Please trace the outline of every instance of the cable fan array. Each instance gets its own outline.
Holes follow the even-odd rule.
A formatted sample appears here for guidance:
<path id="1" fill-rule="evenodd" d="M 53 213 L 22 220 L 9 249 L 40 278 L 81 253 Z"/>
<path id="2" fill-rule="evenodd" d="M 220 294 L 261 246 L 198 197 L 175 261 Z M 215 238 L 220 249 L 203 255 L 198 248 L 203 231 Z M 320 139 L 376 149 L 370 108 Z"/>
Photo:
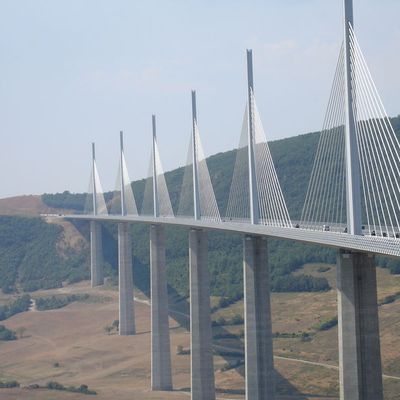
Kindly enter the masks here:
<path id="1" fill-rule="evenodd" d="M 400 217 L 400 168 L 399 163 L 400 145 L 380 98 L 353 30 L 350 25 L 350 58 L 351 88 L 354 101 L 352 106 L 357 143 L 361 182 L 362 204 L 363 233 L 372 236 L 399 237 L 400 227 L 399 223 Z M 345 160 L 345 138 L 344 134 L 345 114 L 345 84 L 344 51 L 342 46 L 340 53 L 324 124 L 317 151 L 301 219 L 302 226 L 314 229 L 326 229 L 328 223 L 331 229 L 347 232 L 346 219 L 346 206 L 345 185 L 346 179 Z"/>
<path id="2" fill-rule="evenodd" d="M 292 226 L 290 218 L 276 172 L 263 127 L 258 109 L 253 94 L 251 94 L 252 108 L 253 112 L 254 134 L 253 142 L 258 198 L 259 215 L 260 223 L 265 225 L 290 227 Z M 236 159 L 229 197 L 226 216 L 231 220 L 244 221 L 248 221 L 250 217 L 249 166 L 249 148 L 248 144 L 249 130 L 248 106 L 247 104 L 244 114 L 240 141 L 236 156 Z"/>
<path id="3" fill-rule="evenodd" d="M 113 193 L 113 196 L 111 201 L 110 214 L 119 215 L 123 214 L 126 215 L 138 215 L 138 212 L 135 199 L 133 192 L 126 162 L 125 156 L 123 151 L 121 151 L 121 159 L 119 164 L 117 177 L 115 186 L 116 188 Z M 122 203 L 121 194 L 123 194 L 123 205 L 124 209 L 122 214 Z"/>
<path id="4" fill-rule="evenodd" d="M 156 176 L 158 210 L 159 216 L 164 217 L 174 217 L 174 215 L 168 190 L 165 178 L 157 143 L 155 140 L 151 156 L 148 177 L 146 180 L 142 205 L 142 215 L 154 215 L 154 187 L 153 176 Z"/>
<path id="5" fill-rule="evenodd" d="M 315 229 L 329 224 L 333 230 L 346 222 L 345 177 L 345 135 L 344 131 L 345 119 L 345 96 L 344 65 L 344 51 L 342 45 L 339 55 L 328 105 L 317 149 L 311 176 L 301 217 L 301 227 L 305 226 Z"/>
<path id="6" fill-rule="evenodd" d="M 400 194 L 400 167 L 399 163 L 400 145 L 373 81 L 355 34 L 350 25 L 350 51 L 353 67 L 352 74 L 355 85 L 354 89 L 356 101 L 355 110 L 358 120 L 356 127 L 360 161 L 360 168 L 362 172 L 362 185 L 368 234 L 376 234 L 394 236 L 400 232 L 400 206 L 399 202 Z"/>
<path id="7" fill-rule="evenodd" d="M 267 142 L 259 113 L 253 95 L 252 99 L 254 114 L 254 150 L 259 209 L 260 209 L 260 223 L 267 225 L 291 227 L 291 223 Z M 194 159 L 197 167 L 199 201 L 201 220 L 222 221 L 212 184 L 197 124 L 194 123 L 194 144 L 192 135 L 190 140 L 187 163 L 184 172 L 177 215 L 181 217 L 194 217 L 193 165 Z M 249 134 L 248 117 L 248 108 L 246 105 L 239 148 L 236 155 L 236 159 L 226 214 L 229 220 L 248 221 L 250 212 L 248 165 L 248 138 Z M 162 217 L 173 217 L 174 215 L 157 144 L 154 139 L 148 178 L 145 183 L 142 206 L 141 215 L 154 215 L 154 186 L 153 175 L 157 176 L 156 185 L 158 205 L 158 215 Z M 115 189 L 110 205 L 110 214 L 121 214 L 121 188 L 123 185 L 124 215 L 138 215 L 135 198 L 132 189 L 123 151 L 121 151 L 121 160 Z M 107 209 L 97 172 L 95 167 L 96 183 L 90 187 L 96 187 L 96 194 L 98 213 L 107 213 Z M 85 212 L 90 213 L 90 202 L 92 191 L 90 193 Z"/>
<path id="8" fill-rule="evenodd" d="M 236 154 L 236 158 L 227 207 L 226 214 L 227 219 L 242 222 L 248 222 L 250 219 L 250 199 L 249 184 L 248 145 L 248 105 L 246 104 L 243 120 L 239 144 Z"/>
<path id="9" fill-rule="evenodd" d="M 98 172 L 96 162 L 93 158 L 92 162 L 91 175 L 89 181 L 89 186 L 87 194 L 85 203 L 84 212 L 86 214 L 103 215 L 107 215 L 108 213 L 103 191 Z M 95 194 L 93 197 L 93 193 Z"/>
<path id="10" fill-rule="evenodd" d="M 217 221 L 221 220 L 220 214 L 214 192 L 205 156 L 198 129 L 197 123 L 194 123 L 194 142 L 191 134 L 187 160 L 182 183 L 181 192 L 178 211 L 177 215 L 184 217 L 193 217 L 194 213 L 194 200 L 193 177 L 193 162 L 197 162 L 197 172 L 198 176 L 200 209 L 201 218 L 205 220 Z M 193 146 L 195 146 L 194 152 L 193 150 Z"/>

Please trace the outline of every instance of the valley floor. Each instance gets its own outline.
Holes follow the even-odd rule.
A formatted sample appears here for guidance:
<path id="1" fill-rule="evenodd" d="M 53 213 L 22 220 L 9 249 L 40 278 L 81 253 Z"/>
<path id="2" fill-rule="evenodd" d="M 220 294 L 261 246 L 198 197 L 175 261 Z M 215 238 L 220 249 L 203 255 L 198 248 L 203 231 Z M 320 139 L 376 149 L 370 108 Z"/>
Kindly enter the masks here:
<path id="1" fill-rule="evenodd" d="M 104 328 L 118 318 L 118 292 L 109 288 L 90 289 L 86 282 L 63 288 L 33 293 L 35 297 L 71 293 L 90 293 L 89 301 L 75 302 L 61 309 L 46 311 L 31 311 L 19 314 L 1 323 L 11 329 L 26 328 L 24 337 L 13 342 L 0 342 L 0 380 L 16 379 L 24 387 L 17 389 L 0 389 L 0 400 L 38 400 L 89 399 L 148 400 L 188 399 L 190 383 L 189 355 L 176 355 L 176 347 L 189 348 L 189 335 L 186 329 L 178 324 L 174 319 L 170 318 L 174 392 L 150 392 L 150 309 L 146 301 L 135 301 L 138 335 L 125 337 L 107 333 Z M 294 333 L 293 337 L 279 337 L 274 340 L 275 365 L 276 369 L 278 400 L 301 399 L 338 399 L 337 342 L 337 328 L 333 328 L 323 331 L 317 329 L 318 324 L 336 315 L 336 297 L 335 290 L 323 293 L 276 293 L 272 294 L 273 331 L 283 334 Z M 384 370 L 385 400 L 400 400 L 400 300 L 380 306 L 382 355 Z M 215 355 L 217 397 L 223 399 L 244 399 L 243 367 L 221 371 L 227 362 L 234 362 L 236 357 Z M 85 384 L 97 392 L 95 396 L 41 389 L 28 389 L 27 385 L 36 384 L 44 385 L 49 381 L 56 381 L 66 386 Z M 400 291 L 400 277 L 389 275 L 386 270 L 378 269 L 379 299 Z M 214 350 L 241 351 L 243 343 L 236 339 L 217 339 Z M 213 319 L 220 317 L 228 319 L 237 314 L 242 314 L 242 301 L 214 313 Z M 322 272 L 319 265 L 309 265 L 304 268 L 306 273 L 327 277 L 334 288 L 334 267 Z M 243 327 L 239 325 L 219 327 L 219 331 L 238 333 Z M 303 332 L 311 334 L 313 339 L 305 341 L 300 338 Z"/>

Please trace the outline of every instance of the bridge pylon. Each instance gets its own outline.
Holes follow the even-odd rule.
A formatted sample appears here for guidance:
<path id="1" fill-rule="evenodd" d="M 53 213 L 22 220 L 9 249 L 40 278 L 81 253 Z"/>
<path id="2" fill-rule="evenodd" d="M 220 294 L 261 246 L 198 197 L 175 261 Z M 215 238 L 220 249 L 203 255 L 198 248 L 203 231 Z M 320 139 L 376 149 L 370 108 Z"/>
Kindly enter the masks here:
<path id="1" fill-rule="evenodd" d="M 383 400 L 383 391 L 377 295 L 375 256 L 364 253 L 338 250 L 337 261 L 338 324 L 340 400 Z M 361 203 L 360 152 L 357 136 L 357 111 L 355 71 L 357 67 L 351 55 L 353 24 L 353 0 L 344 0 L 344 39 L 343 54 L 344 58 L 345 136 L 347 226 L 348 233 L 355 235 L 362 235 Z"/>
<path id="2" fill-rule="evenodd" d="M 243 242 L 244 304 L 245 336 L 245 378 L 246 400 L 272 400 L 274 396 L 274 370 L 271 317 L 269 271 L 267 248 L 267 237 L 245 235 Z M 259 199 L 256 175 L 255 152 L 254 92 L 253 81 L 253 69 L 252 50 L 247 50 L 248 101 L 248 159 L 250 218 L 252 224 L 259 224 Z"/>
<path id="3" fill-rule="evenodd" d="M 201 217 L 200 197 L 199 190 L 199 186 L 198 163 L 198 154 L 197 145 L 198 147 L 197 138 L 197 112 L 196 95 L 196 91 L 192 89 L 191 93 L 192 105 L 192 149 L 193 183 L 193 191 L 194 213 L 194 219 L 198 221 Z"/>
<path id="4" fill-rule="evenodd" d="M 345 124 L 346 179 L 347 207 L 347 225 L 348 233 L 359 236 L 362 232 L 361 211 L 362 207 L 361 202 L 361 188 L 360 167 L 359 152 L 357 140 L 356 123 L 356 115 L 355 81 L 354 74 L 355 66 L 352 60 L 351 53 L 351 32 L 354 23 L 353 18 L 353 4 L 352 0 L 344 0 L 344 68 Z"/>

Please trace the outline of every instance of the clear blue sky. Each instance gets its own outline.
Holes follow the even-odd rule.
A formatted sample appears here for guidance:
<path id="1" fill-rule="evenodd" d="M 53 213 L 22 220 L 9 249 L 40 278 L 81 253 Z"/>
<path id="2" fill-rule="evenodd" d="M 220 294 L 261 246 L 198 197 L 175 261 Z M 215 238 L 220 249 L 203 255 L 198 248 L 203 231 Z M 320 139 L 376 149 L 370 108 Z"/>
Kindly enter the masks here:
<path id="1" fill-rule="evenodd" d="M 342 0 L 336 0 L 210 0 L 196 1 L 184 0 L 132 1 L 108 0 L 0 0 L 0 197 L 67 190 L 78 192 L 87 190 L 90 161 L 90 142 L 96 141 L 99 169 L 105 190 L 114 188 L 118 159 L 118 133 L 122 128 L 125 133 L 126 153 L 131 179 L 141 178 L 147 174 L 150 153 L 151 113 L 157 113 L 161 156 L 166 170 L 185 164 L 190 128 L 190 89 L 197 89 L 199 126 L 206 155 L 234 148 L 238 143 L 246 94 L 245 48 L 253 48 L 254 56 L 256 98 L 269 141 L 320 129 L 322 123 L 342 34 Z M 396 0 L 354 0 L 356 32 L 389 115 L 400 114 L 400 23 L 400 2 Z"/>

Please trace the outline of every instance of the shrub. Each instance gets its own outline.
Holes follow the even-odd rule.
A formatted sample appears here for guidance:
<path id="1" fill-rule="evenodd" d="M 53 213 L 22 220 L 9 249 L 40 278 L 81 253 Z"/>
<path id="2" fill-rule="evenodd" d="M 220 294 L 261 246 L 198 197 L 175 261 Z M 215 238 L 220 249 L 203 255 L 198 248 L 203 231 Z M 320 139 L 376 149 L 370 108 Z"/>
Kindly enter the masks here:
<path id="1" fill-rule="evenodd" d="M 20 387 L 20 383 L 15 380 L 10 380 L 12 381 L 6 381 L 4 382 L 0 381 L 0 388 L 11 388 Z"/>
<path id="2" fill-rule="evenodd" d="M 379 302 L 379 306 L 392 303 L 396 301 L 398 299 L 400 299 L 400 292 L 398 292 L 392 295 L 389 295 L 385 297 Z"/>
<path id="3" fill-rule="evenodd" d="M 330 329 L 338 324 L 338 318 L 339 317 L 335 316 L 331 318 L 313 326 L 314 329 L 318 331 L 325 331 Z"/>
<path id="4" fill-rule="evenodd" d="M 55 381 L 51 381 L 46 384 L 47 389 L 54 390 L 65 390 L 65 387 L 61 384 Z"/>
<path id="5" fill-rule="evenodd" d="M 78 390 L 77 391 L 81 393 L 92 395 L 96 395 L 97 393 L 94 391 L 89 389 L 87 385 L 83 384 L 78 388 Z"/>
<path id="6" fill-rule="evenodd" d="M 14 331 L 7 329 L 4 325 L 0 325 L 0 340 L 6 341 L 15 340 L 17 339 L 16 334 Z"/>
<path id="7" fill-rule="evenodd" d="M 237 325 L 240 325 L 244 323 L 244 321 L 243 317 L 239 314 L 235 314 L 231 319 L 226 319 L 222 316 L 219 316 L 216 320 L 212 321 L 212 325 L 215 326 Z"/>
<path id="8" fill-rule="evenodd" d="M 51 390 L 68 391 L 68 392 L 81 393 L 89 395 L 96 395 L 97 393 L 96 391 L 92 390 L 89 389 L 87 385 L 83 384 L 78 387 L 71 386 L 67 387 L 55 381 L 51 381 L 47 383 L 46 388 Z"/>
<path id="9" fill-rule="evenodd" d="M 179 355 L 186 355 L 190 354 L 190 349 L 184 349 L 182 345 L 178 345 L 177 347 L 176 354 Z"/>
<path id="10" fill-rule="evenodd" d="M 245 362 L 243 359 L 239 359 L 237 360 L 232 362 L 228 362 L 224 364 L 224 366 L 219 370 L 222 372 L 224 372 L 233 369 L 237 368 L 245 364 Z"/>
<path id="11" fill-rule="evenodd" d="M 29 310 L 29 308 L 31 304 L 31 298 L 29 294 L 26 294 L 21 297 L 17 299 L 9 304 L 8 305 L 0 306 L 0 321 L 7 319 L 16 314 Z"/>
<path id="12" fill-rule="evenodd" d="M 183 350 L 183 346 L 182 345 L 178 345 L 176 349 L 176 354 L 178 355 L 182 354 Z"/>
<path id="13" fill-rule="evenodd" d="M 302 332 L 300 338 L 302 342 L 308 342 L 312 340 L 312 336 L 311 334 L 306 332 Z"/>
<path id="14" fill-rule="evenodd" d="M 74 295 L 62 296 L 42 297 L 36 298 L 36 305 L 38 310 L 41 311 L 57 309 L 64 307 L 73 302 L 78 301 L 83 301 L 89 298 L 89 294 L 72 294 Z"/>

